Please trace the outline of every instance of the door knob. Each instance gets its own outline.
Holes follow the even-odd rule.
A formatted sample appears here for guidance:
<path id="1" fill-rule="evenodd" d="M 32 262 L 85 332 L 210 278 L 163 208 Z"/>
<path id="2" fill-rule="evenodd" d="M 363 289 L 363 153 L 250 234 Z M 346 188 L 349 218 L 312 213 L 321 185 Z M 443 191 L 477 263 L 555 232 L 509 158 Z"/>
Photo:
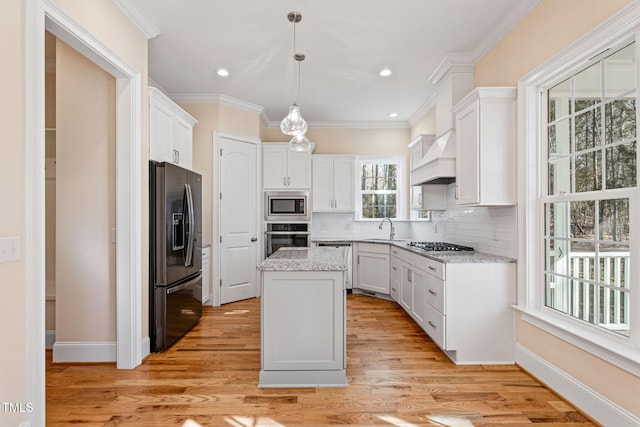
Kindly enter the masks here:
<path id="1" fill-rule="evenodd" d="M 251 242 L 256 242 L 257 240 L 257 238 L 256 237 L 252 237 L 251 240 Z"/>

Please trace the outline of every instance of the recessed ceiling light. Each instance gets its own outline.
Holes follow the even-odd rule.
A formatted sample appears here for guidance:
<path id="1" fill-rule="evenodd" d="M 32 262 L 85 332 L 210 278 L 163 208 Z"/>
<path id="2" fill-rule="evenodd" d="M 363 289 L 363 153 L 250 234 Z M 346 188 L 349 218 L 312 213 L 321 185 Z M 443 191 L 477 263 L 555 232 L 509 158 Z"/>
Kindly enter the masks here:
<path id="1" fill-rule="evenodd" d="M 216 74 L 221 77 L 225 77 L 229 76 L 229 73 L 227 69 L 221 68 L 216 71 Z"/>
<path id="2" fill-rule="evenodd" d="M 391 75 L 392 73 L 392 71 L 390 69 L 386 68 L 384 69 L 382 69 L 379 74 L 381 75 L 379 76 L 387 77 Z"/>
<path id="3" fill-rule="evenodd" d="M 395 118 L 399 115 L 396 113 L 389 113 L 388 117 L 389 116 L 391 118 Z"/>

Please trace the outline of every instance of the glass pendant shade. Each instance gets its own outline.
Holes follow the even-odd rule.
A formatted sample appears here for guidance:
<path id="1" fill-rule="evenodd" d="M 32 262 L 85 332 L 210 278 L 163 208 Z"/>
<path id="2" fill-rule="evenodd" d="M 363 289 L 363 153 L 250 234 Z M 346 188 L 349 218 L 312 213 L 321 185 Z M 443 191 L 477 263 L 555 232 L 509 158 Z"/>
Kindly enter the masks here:
<path id="1" fill-rule="evenodd" d="M 303 134 L 295 134 L 289 142 L 289 150 L 294 151 L 308 151 L 310 148 L 310 142 L 307 137 Z"/>
<path id="2" fill-rule="evenodd" d="M 283 133 L 287 135 L 304 135 L 307 130 L 307 123 L 302 117 L 300 113 L 300 108 L 294 103 L 290 108 L 288 115 L 281 121 L 280 128 Z"/>

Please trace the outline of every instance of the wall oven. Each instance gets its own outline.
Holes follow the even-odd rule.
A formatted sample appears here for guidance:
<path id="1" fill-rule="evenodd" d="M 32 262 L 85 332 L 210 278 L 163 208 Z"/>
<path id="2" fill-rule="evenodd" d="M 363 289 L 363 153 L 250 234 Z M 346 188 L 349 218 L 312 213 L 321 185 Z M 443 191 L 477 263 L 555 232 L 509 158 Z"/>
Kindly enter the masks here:
<path id="1" fill-rule="evenodd" d="M 266 236 L 265 241 L 266 246 L 265 251 L 265 257 L 269 256 L 282 247 L 309 247 L 310 237 L 309 223 L 267 223 L 265 232 Z"/>
<path id="2" fill-rule="evenodd" d="M 309 191 L 279 191 L 277 192 L 265 192 L 265 202 L 264 206 L 265 212 L 265 221 L 286 221 L 290 222 L 303 221 L 310 221 Z"/>

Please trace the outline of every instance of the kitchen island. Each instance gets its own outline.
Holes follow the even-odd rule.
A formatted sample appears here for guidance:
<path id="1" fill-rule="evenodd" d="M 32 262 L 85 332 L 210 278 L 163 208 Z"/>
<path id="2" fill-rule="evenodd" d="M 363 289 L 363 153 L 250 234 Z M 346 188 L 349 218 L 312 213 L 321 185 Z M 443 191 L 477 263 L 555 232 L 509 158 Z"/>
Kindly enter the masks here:
<path id="1" fill-rule="evenodd" d="M 282 248 L 266 259 L 259 267 L 261 287 L 261 366 L 259 387 L 343 387 L 347 385 L 346 372 L 346 308 L 345 273 L 347 265 L 340 249 L 328 247 L 308 248 Z"/>

